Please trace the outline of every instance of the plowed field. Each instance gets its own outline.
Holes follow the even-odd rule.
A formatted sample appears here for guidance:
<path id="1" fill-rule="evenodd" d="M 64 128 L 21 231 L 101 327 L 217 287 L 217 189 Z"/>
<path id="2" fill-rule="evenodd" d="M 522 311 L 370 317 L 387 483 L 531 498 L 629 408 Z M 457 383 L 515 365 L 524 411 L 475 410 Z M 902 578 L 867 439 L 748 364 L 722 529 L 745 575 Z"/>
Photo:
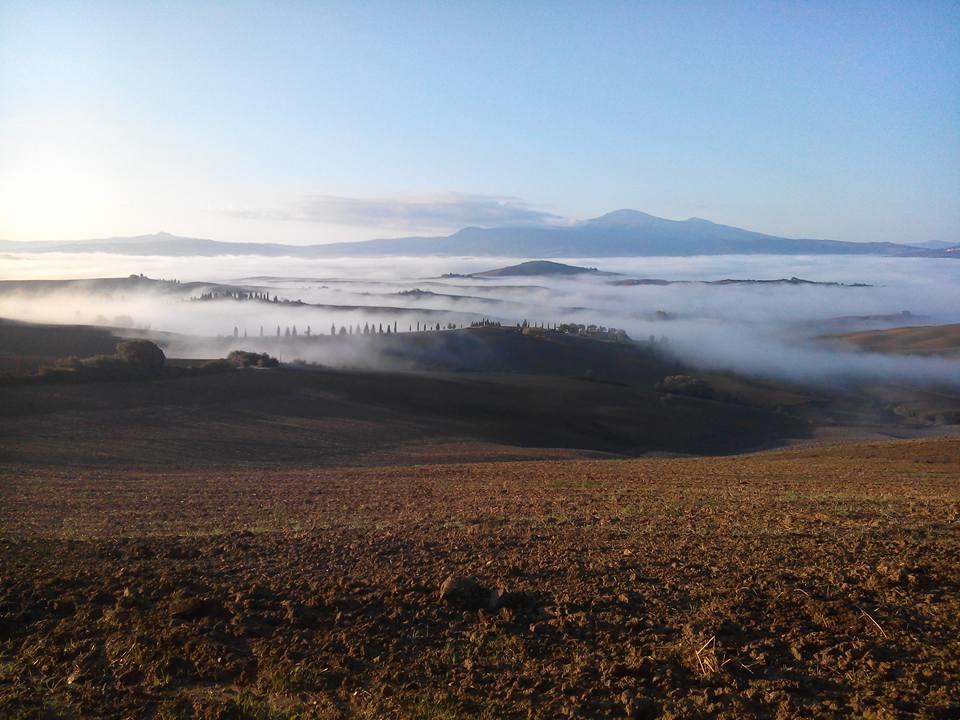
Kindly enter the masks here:
<path id="1" fill-rule="evenodd" d="M 946 718 L 960 713 L 960 441 L 940 439 L 819 447 L 723 458 L 541 461 L 371 468 L 142 470 L 116 467 L 100 470 L 10 466 L 0 476 L 0 717 L 458 718 L 595 717 Z M 441 599 L 440 585 L 451 575 L 475 579 L 468 592 Z"/>

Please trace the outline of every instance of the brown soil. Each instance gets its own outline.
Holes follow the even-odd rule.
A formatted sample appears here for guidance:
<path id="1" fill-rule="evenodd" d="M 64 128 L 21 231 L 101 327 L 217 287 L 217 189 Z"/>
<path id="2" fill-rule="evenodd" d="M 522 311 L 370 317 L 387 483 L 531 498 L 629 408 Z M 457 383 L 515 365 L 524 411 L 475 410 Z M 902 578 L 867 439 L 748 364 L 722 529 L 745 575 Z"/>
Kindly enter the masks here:
<path id="1" fill-rule="evenodd" d="M 368 468 L 241 468 L 143 469 L 115 466 L 82 470 L 21 464 L 7 466 L 0 478 L 0 717 L 456 718 L 593 717 L 948 718 L 960 715 L 960 562 L 960 441 L 936 439 L 807 448 L 728 458 L 542 461 Z M 475 609 L 478 589 L 440 601 L 440 586 L 450 574 L 474 577 L 483 588 L 512 590 L 493 609 Z"/>

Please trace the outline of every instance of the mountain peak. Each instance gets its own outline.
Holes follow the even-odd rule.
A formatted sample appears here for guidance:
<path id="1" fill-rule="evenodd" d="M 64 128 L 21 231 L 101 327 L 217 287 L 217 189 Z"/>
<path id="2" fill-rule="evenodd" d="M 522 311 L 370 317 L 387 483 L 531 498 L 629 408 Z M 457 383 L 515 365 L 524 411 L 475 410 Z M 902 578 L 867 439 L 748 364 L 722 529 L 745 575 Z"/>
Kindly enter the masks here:
<path id="1" fill-rule="evenodd" d="M 598 226 L 619 227 L 642 226 L 660 223 L 668 221 L 661 218 L 639 211 L 631 209 L 620 209 L 586 221 L 590 225 Z"/>

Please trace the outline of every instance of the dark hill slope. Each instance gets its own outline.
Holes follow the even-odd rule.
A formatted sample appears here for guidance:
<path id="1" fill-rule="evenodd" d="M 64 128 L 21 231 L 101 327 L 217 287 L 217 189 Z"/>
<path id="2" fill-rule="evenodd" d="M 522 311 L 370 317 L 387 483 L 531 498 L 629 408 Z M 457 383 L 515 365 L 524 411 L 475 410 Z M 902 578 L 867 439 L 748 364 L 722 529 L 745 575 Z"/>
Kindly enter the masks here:
<path id="1" fill-rule="evenodd" d="M 0 462 L 17 463 L 164 465 L 245 463 L 264 464 L 345 464 L 366 462 L 371 455 L 389 450 L 396 456 L 435 443 L 466 441 L 523 447 L 572 448 L 630 455 L 650 451 L 693 453 L 730 453 L 766 446 L 806 432 L 804 424 L 780 414 L 733 404 L 678 397 L 666 403 L 650 388 L 620 386 L 555 376 L 479 374 L 422 374 L 332 371 L 280 371 L 239 371 L 223 375 L 148 382 L 123 382 L 58 385 L 44 383 L 0 386 Z"/>
<path id="2" fill-rule="evenodd" d="M 472 328 L 454 331 L 401 333 L 394 335 L 318 336 L 289 338 L 225 338 L 207 341 L 207 346 L 215 347 L 217 355 L 224 355 L 232 349 L 253 349 L 288 358 L 300 357 L 338 360 L 337 365 L 380 370 L 460 371 L 559 375 L 578 378 L 588 375 L 602 381 L 652 385 L 668 373 L 680 367 L 678 363 L 641 345 L 608 342 L 570 335 L 548 332 L 533 336 L 522 334 L 513 327 L 499 328 Z M 171 346 L 172 354 L 177 357 L 179 341 Z"/>
<path id="3" fill-rule="evenodd" d="M 111 329 L 82 325 L 50 325 L 21 322 L 0 318 L 0 356 L 22 356 L 58 358 L 74 355 L 82 357 L 112 353 L 120 339 Z"/>

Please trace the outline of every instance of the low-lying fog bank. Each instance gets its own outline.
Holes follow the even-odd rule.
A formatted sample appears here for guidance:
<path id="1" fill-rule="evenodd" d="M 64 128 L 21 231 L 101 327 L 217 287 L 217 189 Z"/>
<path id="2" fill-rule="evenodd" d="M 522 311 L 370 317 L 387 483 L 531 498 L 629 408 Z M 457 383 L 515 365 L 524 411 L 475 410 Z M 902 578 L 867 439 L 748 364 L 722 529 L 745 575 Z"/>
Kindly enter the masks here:
<path id="1" fill-rule="evenodd" d="M 864 328 L 959 322 L 960 314 L 960 261 L 867 257 L 716 256 L 687 258 L 572 258 L 565 262 L 638 278 L 696 281 L 730 278 L 762 280 L 797 277 L 817 282 L 864 283 L 871 287 L 777 284 L 753 285 L 613 285 L 614 277 L 602 275 L 568 277 L 442 278 L 445 273 L 466 274 L 517 263 L 517 258 L 348 258 L 315 260 L 244 257 L 190 258 L 22 254 L 2 257 L 2 279 L 125 277 L 132 273 L 180 280 L 180 284 L 141 283 L 122 290 L 74 287 L 31 293 L 18 286 L 0 287 L 0 316 L 31 321 L 138 327 L 184 335 L 170 349 L 175 355 L 201 357 L 224 346 L 266 350 L 289 333 L 318 335 L 368 325 L 403 332 L 425 326 L 469 325 L 484 318 L 510 325 L 526 320 L 537 323 L 574 323 L 622 328 L 634 339 L 666 338 L 671 351 L 695 366 L 812 383 L 857 379 L 960 384 L 960 362 L 934 357 L 897 357 L 842 350 L 817 343 L 818 335 Z M 301 359 L 329 364 L 389 367 L 389 358 L 372 357 L 369 343 L 300 343 L 296 350 Z M 230 288 L 208 288 L 197 283 L 229 283 Z M 218 335 L 231 339 L 211 343 Z"/>

